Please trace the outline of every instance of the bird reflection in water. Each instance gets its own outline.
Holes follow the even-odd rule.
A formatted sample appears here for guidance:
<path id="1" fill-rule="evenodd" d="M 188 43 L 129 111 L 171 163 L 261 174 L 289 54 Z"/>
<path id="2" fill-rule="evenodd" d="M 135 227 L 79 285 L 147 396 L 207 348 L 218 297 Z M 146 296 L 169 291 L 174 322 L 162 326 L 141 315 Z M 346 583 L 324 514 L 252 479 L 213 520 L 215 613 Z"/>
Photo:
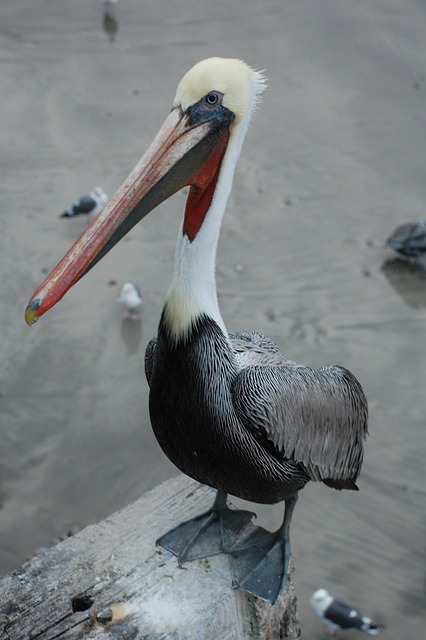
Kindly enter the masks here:
<path id="1" fill-rule="evenodd" d="M 127 355 L 131 356 L 137 354 L 140 350 L 140 346 L 142 335 L 142 322 L 140 317 L 132 321 L 123 317 L 121 323 L 120 332 L 123 340 L 127 348 Z"/>
<path id="2" fill-rule="evenodd" d="M 118 22 L 116 8 L 116 4 L 117 0 L 101 0 L 101 4 L 103 5 L 103 17 L 102 24 L 104 31 L 108 34 L 110 42 L 114 42 L 118 29 Z"/>
<path id="3" fill-rule="evenodd" d="M 392 287 L 409 307 L 416 309 L 426 308 L 426 270 L 417 264 L 401 258 L 387 259 L 382 265 L 381 270 Z"/>

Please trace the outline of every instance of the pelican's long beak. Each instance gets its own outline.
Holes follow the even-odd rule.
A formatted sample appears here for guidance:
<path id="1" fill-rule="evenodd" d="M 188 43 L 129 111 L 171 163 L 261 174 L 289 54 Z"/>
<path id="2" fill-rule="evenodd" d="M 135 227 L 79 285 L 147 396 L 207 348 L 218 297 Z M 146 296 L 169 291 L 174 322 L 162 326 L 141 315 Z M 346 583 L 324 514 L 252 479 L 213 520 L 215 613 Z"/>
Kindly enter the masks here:
<path id="1" fill-rule="evenodd" d="M 191 185 L 198 195 L 206 193 L 211 201 L 212 189 L 208 188 L 217 177 L 218 170 L 229 138 L 229 126 L 233 118 L 208 112 L 196 111 L 196 116 L 189 111 L 185 112 L 178 106 L 169 114 L 151 145 L 125 181 L 98 216 L 91 223 L 33 295 L 26 309 L 25 320 L 29 326 L 59 301 L 72 286 L 96 264 L 132 227 L 158 205 L 186 185 Z"/>

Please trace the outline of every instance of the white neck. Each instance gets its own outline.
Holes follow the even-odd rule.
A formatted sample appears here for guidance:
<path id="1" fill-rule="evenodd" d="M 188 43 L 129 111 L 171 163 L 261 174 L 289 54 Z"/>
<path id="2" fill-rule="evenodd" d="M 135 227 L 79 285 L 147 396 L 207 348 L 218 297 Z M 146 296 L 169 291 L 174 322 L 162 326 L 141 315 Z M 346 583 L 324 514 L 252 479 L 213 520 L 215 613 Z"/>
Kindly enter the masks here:
<path id="1" fill-rule="evenodd" d="M 216 254 L 222 220 L 231 189 L 236 165 L 259 91 L 259 82 L 262 82 L 260 74 L 254 73 L 251 94 L 249 98 L 249 105 L 244 116 L 238 124 L 233 128 L 223 160 L 212 202 L 201 227 L 193 241 L 180 231 L 177 243 L 172 281 L 166 297 L 165 316 L 169 330 L 177 340 L 187 335 L 194 323 L 201 314 L 206 314 L 216 322 L 227 335 L 226 329 L 218 306 L 215 275 Z"/>

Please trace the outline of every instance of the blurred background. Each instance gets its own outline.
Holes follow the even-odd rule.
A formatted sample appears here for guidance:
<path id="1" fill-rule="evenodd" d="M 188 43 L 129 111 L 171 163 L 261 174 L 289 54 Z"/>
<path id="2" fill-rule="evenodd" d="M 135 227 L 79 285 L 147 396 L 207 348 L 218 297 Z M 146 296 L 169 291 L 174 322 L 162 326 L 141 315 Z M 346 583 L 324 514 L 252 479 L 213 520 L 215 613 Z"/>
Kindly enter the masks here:
<path id="1" fill-rule="evenodd" d="M 0 184 L 1 318 L 0 405 L 0 574 L 12 571 L 40 547 L 102 519 L 177 472 L 162 453 L 150 429 L 143 360 L 146 344 L 155 334 L 173 265 L 174 245 L 185 198 L 179 193 L 141 223 L 33 329 L 26 326 L 22 315 L 31 294 L 86 226 L 87 218 L 60 219 L 59 214 L 77 198 L 99 184 L 111 197 L 145 150 L 170 109 L 178 80 L 197 60 L 213 55 L 241 58 L 255 68 L 267 70 L 268 88 L 246 138 L 222 230 L 217 267 L 219 302 L 229 331 L 257 329 L 273 338 L 289 358 L 310 366 L 341 363 L 360 379 L 370 403 L 370 432 L 358 493 L 337 492 L 311 482 L 301 493 L 291 529 L 302 638 L 323 639 L 324 628 L 309 606 L 309 596 L 320 586 L 388 626 L 387 639 L 423 637 L 426 593 L 425 370 L 426 271 L 385 249 L 385 240 L 399 223 L 426 217 L 426 5 L 419 0 L 362 0 L 350 3 L 333 0 L 194 1 L 120 0 L 108 8 L 97 0 L 2 0 L 0 7 Z M 115 301 L 120 283 L 131 279 L 138 284 L 144 299 L 139 321 L 127 320 Z M 276 527 L 282 518 L 282 506 L 255 508 L 264 527 Z"/>

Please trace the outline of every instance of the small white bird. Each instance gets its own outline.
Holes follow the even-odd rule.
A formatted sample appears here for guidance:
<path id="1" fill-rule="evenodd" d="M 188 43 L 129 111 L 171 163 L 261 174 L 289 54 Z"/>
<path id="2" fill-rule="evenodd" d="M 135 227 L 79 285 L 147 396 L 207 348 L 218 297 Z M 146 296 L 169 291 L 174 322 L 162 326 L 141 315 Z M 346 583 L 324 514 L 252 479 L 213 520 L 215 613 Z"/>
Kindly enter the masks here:
<path id="1" fill-rule="evenodd" d="M 96 216 L 102 209 L 108 200 L 108 197 L 101 187 L 97 186 L 88 194 L 81 197 L 73 202 L 59 217 L 70 218 L 79 215 L 88 215 L 90 219 Z"/>
<path id="2" fill-rule="evenodd" d="M 120 286 L 117 297 L 117 302 L 125 307 L 124 319 L 139 320 L 138 308 L 142 305 L 142 296 L 139 289 L 135 283 L 131 282 L 125 282 Z"/>
<path id="3" fill-rule="evenodd" d="M 314 592 L 310 600 L 311 604 L 314 609 L 316 614 L 327 624 L 334 629 L 345 630 L 355 629 L 366 632 L 371 635 L 377 635 L 379 631 L 385 629 L 384 625 L 375 623 L 368 617 L 361 614 L 356 609 L 345 603 L 336 599 L 328 593 L 327 589 L 321 588 Z"/>

